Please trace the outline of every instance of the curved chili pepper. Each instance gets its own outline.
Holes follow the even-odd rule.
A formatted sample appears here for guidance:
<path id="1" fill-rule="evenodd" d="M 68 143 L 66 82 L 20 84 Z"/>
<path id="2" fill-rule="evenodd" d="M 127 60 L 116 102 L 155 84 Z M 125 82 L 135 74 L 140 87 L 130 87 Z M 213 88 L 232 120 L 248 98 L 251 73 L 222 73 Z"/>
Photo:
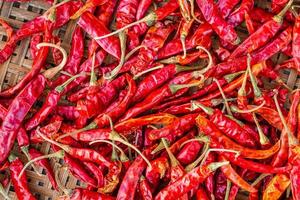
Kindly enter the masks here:
<path id="1" fill-rule="evenodd" d="M 104 35 L 108 34 L 110 32 L 107 28 L 102 22 L 89 12 L 84 12 L 86 13 L 82 14 L 77 24 L 90 35 L 94 38 Z M 111 36 L 113 37 L 109 37 L 102 39 L 98 39 L 96 40 L 99 45 L 108 53 L 119 59 L 120 59 L 121 55 L 121 51 L 119 41 L 115 36 Z"/>
<path id="2" fill-rule="evenodd" d="M 104 178 L 103 173 L 100 168 L 95 165 L 94 163 L 88 162 L 84 162 L 83 164 L 84 164 L 94 176 L 97 181 L 97 187 L 102 187 L 104 183 Z"/>
<path id="3" fill-rule="evenodd" d="M 79 17 L 85 12 L 91 8 L 105 4 L 108 1 L 106 0 L 87 0 L 87 2 L 78 10 L 77 11 L 75 14 L 70 17 L 70 19 L 75 19 Z"/>
<path id="4" fill-rule="evenodd" d="M 262 159 L 270 157 L 278 151 L 280 147 L 280 143 L 276 143 L 274 146 L 267 150 L 255 150 L 247 148 L 236 143 L 223 134 L 220 130 L 218 130 L 216 126 L 210 121 L 204 117 L 200 115 L 196 118 L 196 122 L 199 129 L 201 131 L 207 135 L 209 135 L 214 142 L 210 145 L 219 148 L 233 149 L 239 152 L 242 156 L 254 159 Z"/>
<path id="5" fill-rule="evenodd" d="M 233 183 L 237 185 L 243 189 L 251 193 L 256 192 L 258 191 L 250 185 L 241 177 L 237 173 L 232 167 L 231 165 L 226 165 L 221 167 L 221 170 L 228 179 Z M 226 161 L 226 160 L 222 155 L 220 161 Z"/>
<path id="6" fill-rule="evenodd" d="M 30 191 L 27 184 L 26 174 L 24 172 L 20 178 L 19 179 L 19 175 L 22 170 L 24 166 L 21 160 L 17 157 L 11 154 L 9 158 L 10 164 L 9 168 L 12 182 L 18 199 L 23 200 L 34 200 L 36 199 Z"/>
<path id="7" fill-rule="evenodd" d="M 234 27 L 235 27 L 244 21 L 244 16 L 246 12 L 250 12 L 253 9 L 254 5 L 254 1 L 252 0 L 243 0 L 241 3 L 239 8 L 238 8 L 228 16 L 228 24 L 229 24 Z"/>
<path id="8" fill-rule="evenodd" d="M 275 175 L 266 187 L 266 188 L 263 193 L 262 199 L 264 200 L 271 199 L 279 199 L 280 197 L 284 192 L 290 184 L 291 183 L 289 178 L 286 175 L 282 174 L 279 174 Z"/>
<path id="9" fill-rule="evenodd" d="M 247 29 L 248 33 L 251 34 L 255 32 L 254 22 L 253 22 L 248 13 L 247 11 L 245 14 L 245 15 L 244 19 L 245 17 L 245 22 Z"/>
<path id="10" fill-rule="evenodd" d="M 78 188 L 74 190 L 70 197 L 65 197 L 65 196 L 60 198 L 60 200 L 65 200 L 69 199 L 74 200 L 88 200 L 86 199 L 93 200 L 100 200 L 98 199 L 105 200 L 114 200 L 115 198 L 108 195 L 103 194 L 96 192 L 90 191 L 86 189 L 80 188 Z"/>
<path id="11" fill-rule="evenodd" d="M 240 45 L 236 48 L 232 54 L 231 53 L 230 59 L 232 59 L 239 56 L 245 55 L 245 53 L 250 53 L 261 47 L 266 44 L 269 40 L 275 36 L 275 35 L 280 29 L 282 25 L 283 16 L 286 12 L 281 12 L 281 13 L 273 17 L 273 19 L 265 23 L 256 31 L 252 34 Z M 282 10 L 285 11 L 289 8 L 290 4 L 288 4 L 286 9 Z"/>
<path id="12" fill-rule="evenodd" d="M 152 0 L 141 0 L 139 3 L 136 14 L 136 19 L 138 20 L 142 18 L 146 13 L 148 9 L 152 3 Z"/>
<path id="13" fill-rule="evenodd" d="M 139 179 L 141 175 L 146 167 L 147 166 L 145 161 L 143 160 L 141 156 L 140 156 L 136 158 L 127 170 L 122 182 L 121 182 L 119 190 L 118 189 L 117 199 L 125 199 L 127 200 L 134 199 L 135 194 Z M 143 154 L 148 157 L 150 154 L 154 147 L 150 147 L 143 151 Z"/>
<path id="14" fill-rule="evenodd" d="M 155 130 L 152 130 L 149 134 L 149 138 L 152 140 L 156 140 L 165 137 L 169 136 L 173 138 L 177 136 L 181 136 L 184 132 L 188 131 L 194 126 L 195 120 L 195 118 L 199 115 L 197 114 L 190 114 L 179 118 L 172 123 L 167 126 L 166 126 L 163 128 Z"/>
<path id="15" fill-rule="evenodd" d="M 227 24 L 227 22 L 223 19 L 219 13 L 218 9 L 212 0 L 207 0 L 205 1 L 201 0 L 197 0 L 197 3 L 206 21 L 211 25 L 214 30 L 219 36 L 219 37 L 228 42 L 232 44 L 237 44 L 241 41 L 240 40 L 237 34 L 233 28 Z"/>
<path id="16" fill-rule="evenodd" d="M 193 141 L 195 142 L 191 142 L 183 146 L 183 147 L 176 156 L 177 160 L 181 163 L 185 165 L 187 165 L 193 162 L 196 158 L 198 154 L 203 146 L 202 144 L 197 141 Z"/>
<path id="17" fill-rule="evenodd" d="M 139 190 L 143 200 L 151 200 L 153 199 L 151 189 L 146 179 L 144 178 L 146 177 L 141 176 L 139 184 Z"/>
<path id="18" fill-rule="evenodd" d="M 48 160 L 47 159 L 43 159 L 35 162 L 38 165 L 45 169 L 47 174 L 48 178 L 52 185 L 55 190 L 58 190 L 57 184 L 56 182 L 54 173 Z M 28 150 L 31 159 L 35 159 L 35 158 L 43 156 L 43 154 L 37 150 L 33 148 L 30 148 L 29 151 Z"/>
<path id="19" fill-rule="evenodd" d="M 23 24 L 20 29 L 16 31 L 12 38 L 7 42 L 5 46 L 0 52 L 0 62 L 1 64 L 5 62 L 12 54 L 16 46 L 17 42 L 31 35 L 41 32 L 45 30 L 44 25 L 48 19 L 44 16 L 39 16 L 32 20 Z M 69 21 L 71 15 L 73 15 L 79 8 L 82 4 L 80 1 L 69 1 L 60 6 L 59 5 L 56 9 L 56 17 L 55 21 L 52 25 L 54 29 L 61 27 Z"/>
<path id="20" fill-rule="evenodd" d="M 204 181 L 206 177 L 207 177 L 212 173 L 218 168 L 224 165 L 228 164 L 228 162 L 219 162 L 215 163 L 211 163 L 211 164 L 199 167 L 196 168 L 184 175 L 175 182 L 174 183 L 167 186 L 158 193 L 155 198 L 156 200 L 161 199 L 169 200 L 177 198 L 181 196 L 192 189 L 200 183 Z"/>
<path id="21" fill-rule="evenodd" d="M 45 79 L 43 75 L 39 75 L 29 83 L 16 97 L 12 102 L 8 109 L 7 114 L 5 118 L 2 123 L 1 129 L 0 130 L 1 134 L 0 143 L 0 164 L 7 158 L 12 147 L 16 137 L 19 129 L 26 115 L 42 92 L 45 86 Z"/>
<path id="22" fill-rule="evenodd" d="M 10 97 L 14 95 L 21 90 L 38 74 L 44 65 L 45 64 L 49 49 L 48 47 L 42 47 L 38 52 L 36 58 L 33 62 L 33 64 L 32 68 L 29 73 L 27 73 L 25 77 L 19 82 L 14 86 L 0 93 L 0 96 L 3 97 Z M 46 27 L 46 32 L 44 40 L 45 42 L 49 42 L 51 39 L 52 30 L 47 30 L 51 28 L 47 25 L 49 25 L 49 22 L 45 22 L 44 26 Z"/>
<path id="23" fill-rule="evenodd" d="M 133 107 L 129 109 L 126 113 L 120 120 L 120 121 L 124 121 L 128 119 L 136 116 L 156 105 L 163 100 L 163 99 L 172 95 L 172 91 L 171 91 L 169 86 L 172 84 L 177 84 L 186 83 L 186 82 L 191 80 L 194 76 L 198 76 L 198 74 L 196 73 L 188 72 L 190 73 L 185 73 L 178 76 L 174 78 L 167 84 L 166 84 L 160 88 L 155 90 L 141 102 L 137 104 Z"/>
<path id="24" fill-rule="evenodd" d="M 222 0 L 218 1 L 217 5 L 220 12 L 220 13 L 224 19 L 229 15 L 234 8 L 239 2 L 238 0 Z"/>

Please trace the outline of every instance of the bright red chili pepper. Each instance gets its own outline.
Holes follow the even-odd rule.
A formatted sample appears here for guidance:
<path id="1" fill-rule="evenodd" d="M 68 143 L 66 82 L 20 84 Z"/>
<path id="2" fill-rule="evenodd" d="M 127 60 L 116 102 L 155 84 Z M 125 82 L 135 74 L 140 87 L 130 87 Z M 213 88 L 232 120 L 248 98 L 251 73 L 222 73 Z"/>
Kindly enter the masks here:
<path id="1" fill-rule="evenodd" d="M 149 167 L 146 168 L 145 177 L 147 180 L 151 185 L 151 186 L 156 187 L 159 185 L 159 181 L 165 177 L 168 170 L 169 170 L 170 166 L 169 162 L 166 156 L 161 156 L 157 158 L 151 161 L 150 160 L 151 166 L 151 168 Z"/>
<path id="2" fill-rule="evenodd" d="M 221 14 L 224 19 L 229 15 L 234 8 L 239 2 L 238 0 L 222 0 L 218 1 L 217 5 L 219 10 Z"/>
<path id="3" fill-rule="evenodd" d="M 10 172 L 11 179 L 18 199 L 23 200 L 34 200 L 36 199 L 30 191 L 27 184 L 26 174 L 24 172 L 20 178 L 19 179 L 19 175 L 24 166 L 21 160 L 17 157 L 11 154 L 9 158 L 10 164 L 9 168 Z"/>
<path id="4" fill-rule="evenodd" d="M 7 158 L 12 147 L 16 137 L 19 129 L 26 115 L 42 92 L 45 86 L 45 79 L 43 75 L 39 75 L 29 83 L 15 98 L 8 109 L 7 114 L 4 119 L 0 130 L 2 136 L 0 139 L 0 164 Z"/>
<path id="5" fill-rule="evenodd" d="M 232 44 L 237 44 L 241 41 L 240 40 L 237 34 L 233 28 L 227 24 L 227 22 L 223 19 L 218 10 L 218 9 L 212 0 L 207 0 L 205 1 L 201 0 L 197 0 L 197 3 L 206 21 L 211 25 L 214 30 L 219 36 L 222 39 Z"/>
<path id="6" fill-rule="evenodd" d="M 250 12 L 253 8 L 254 4 L 254 1 L 252 0 L 242 0 L 242 1 L 239 8 L 238 8 L 234 11 L 228 16 L 228 24 L 229 24 L 234 27 L 235 27 L 244 21 L 244 17 L 246 12 Z"/>
<path id="7" fill-rule="evenodd" d="M 136 14 L 136 19 L 138 20 L 142 18 L 143 18 L 151 4 L 152 4 L 152 0 L 141 0 L 139 3 L 138 8 Z"/>
<path id="8" fill-rule="evenodd" d="M 146 179 L 144 178 L 146 177 L 141 176 L 139 184 L 139 188 L 140 194 L 143 200 L 151 200 L 153 199 L 152 195 L 151 188 Z"/>
<path id="9" fill-rule="evenodd" d="M 108 195 L 103 194 L 96 192 L 90 191 L 86 189 L 80 188 L 76 188 L 72 193 L 70 197 L 68 197 L 64 196 L 59 198 L 61 200 L 65 200 L 69 199 L 74 200 L 101 200 L 114 200 L 115 198 Z"/>

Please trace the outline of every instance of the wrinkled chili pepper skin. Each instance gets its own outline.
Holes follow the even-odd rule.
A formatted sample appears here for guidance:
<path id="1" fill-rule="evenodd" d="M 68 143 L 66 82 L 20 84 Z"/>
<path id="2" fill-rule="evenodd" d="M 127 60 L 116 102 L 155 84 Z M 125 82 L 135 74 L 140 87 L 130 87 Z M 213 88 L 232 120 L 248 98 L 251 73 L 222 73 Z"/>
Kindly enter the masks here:
<path id="1" fill-rule="evenodd" d="M 150 162 L 152 167 L 151 169 L 148 167 L 147 167 L 145 176 L 147 180 L 151 185 L 152 186 L 157 187 L 159 183 L 160 179 L 161 179 L 165 176 L 166 172 L 170 167 L 170 165 L 168 159 L 164 156 L 162 156 L 158 158 L 153 160 Z"/>
<path id="2" fill-rule="evenodd" d="M 264 200 L 271 199 L 279 199 L 280 197 L 284 192 L 290 184 L 290 180 L 289 179 L 286 175 L 282 174 L 277 174 L 277 175 L 272 178 L 272 179 L 266 187 L 266 188 L 263 193 L 262 199 Z"/>
<path id="3" fill-rule="evenodd" d="M 152 3 L 152 0 L 141 0 L 139 3 L 136 14 L 136 19 L 138 20 L 142 18 L 146 13 L 148 9 Z"/>
<path id="4" fill-rule="evenodd" d="M 15 158 L 10 164 L 9 168 L 10 172 L 11 179 L 17 196 L 19 200 L 34 200 L 36 199 L 30 191 L 27 184 L 26 173 L 23 173 L 21 177 L 20 178 L 18 177 L 21 171 L 24 166 L 22 162 L 19 158 Z"/>
<path id="5" fill-rule="evenodd" d="M 17 42 L 31 35 L 44 31 L 44 24 L 47 19 L 43 16 L 39 16 L 32 20 L 23 24 L 22 26 L 13 36 L 7 43 L 4 48 L 0 51 L 0 62 L 1 64 L 5 62 L 12 54 L 16 46 Z M 79 8 L 82 4 L 80 1 L 70 1 L 56 8 L 56 13 L 57 13 L 55 22 L 52 24 L 55 29 L 60 27 L 62 26 L 69 21 L 71 15 L 73 15 Z"/>
<path id="6" fill-rule="evenodd" d="M 139 185 L 140 194 L 141 194 L 143 200 L 152 200 L 153 198 L 150 186 L 145 178 L 141 178 Z"/>
<path id="7" fill-rule="evenodd" d="M 94 37 L 98 37 L 104 35 L 109 34 L 110 32 L 107 28 L 102 22 L 89 12 L 85 12 L 80 18 L 77 24 L 90 35 L 94 38 Z M 114 36 L 104 38 L 100 40 L 96 40 L 99 45 L 108 53 L 112 55 L 118 59 L 120 59 L 121 55 L 120 46 L 118 38 Z"/>
<path id="8" fill-rule="evenodd" d="M 205 178 L 209 176 L 213 171 L 212 172 L 206 164 L 205 166 L 199 167 L 196 168 L 184 175 L 176 181 L 173 183 L 169 185 L 164 188 L 156 195 L 155 200 L 163 199 L 166 200 L 170 200 L 175 199 L 182 196 L 182 195 L 186 193 L 205 180 Z"/>
<path id="9" fill-rule="evenodd" d="M 298 72 L 300 72 L 300 58 L 299 54 L 300 50 L 300 31 L 299 33 L 300 25 L 300 17 L 297 17 L 295 20 L 294 26 L 293 29 L 293 33 L 292 50 L 292 54 L 294 61 L 295 64 Z"/>
<path id="10" fill-rule="evenodd" d="M 220 0 L 222 1 L 218 1 L 217 5 L 220 12 L 223 18 L 226 18 L 231 12 L 233 8 L 234 10 L 234 7 L 240 2 L 237 0 Z"/>
<path id="11" fill-rule="evenodd" d="M 201 187 L 198 187 L 196 194 L 196 199 L 199 200 L 209 200 L 209 199 L 206 192 L 203 187 L 199 186 Z"/>
<path id="12" fill-rule="evenodd" d="M 138 183 L 140 177 L 147 165 L 146 164 L 144 160 L 140 157 L 140 156 L 136 158 L 127 170 L 122 182 L 121 182 L 119 190 L 116 199 L 121 200 L 127 200 L 134 199 L 135 194 Z M 143 154 L 148 157 L 153 149 L 155 148 L 151 147 L 143 151 Z"/>
<path id="13" fill-rule="evenodd" d="M 7 114 L 5 118 L 2 123 L 0 131 L 1 135 L 0 142 L 0 164 L 7 158 L 12 147 L 16 137 L 19 129 L 26 115 L 29 111 L 37 99 L 41 94 L 45 86 L 45 79 L 43 75 L 39 75 L 29 83 L 18 95 L 13 101 L 8 109 Z"/>
<path id="14" fill-rule="evenodd" d="M 35 163 L 40 166 L 46 170 L 47 176 L 52 185 L 55 190 L 58 190 L 57 184 L 56 182 L 54 173 L 52 168 L 48 160 L 47 159 L 43 159 L 41 160 L 35 162 Z M 30 148 L 29 151 L 30 159 L 34 159 L 38 157 L 43 156 L 43 154 L 37 150 L 33 148 Z"/>
<path id="15" fill-rule="evenodd" d="M 203 145 L 200 143 L 196 141 L 194 142 L 192 142 L 185 145 L 183 147 L 180 151 L 176 156 L 177 160 L 181 163 L 185 165 L 189 164 L 195 160 Z"/>
<path id="16" fill-rule="evenodd" d="M 239 40 L 238 36 L 233 28 L 227 24 L 227 22 L 223 19 L 219 13 L 218 8 L 213 4 L 215 3 L 211 0 L 207 0 L 205 1 L 201 0 L 197 0 L 197 3 L 206 21 L 211 25 L 214 30 L 219 36 L 219 37 L 228 42 L 232 44 L 238 44 Z"/>
<path id="17" fill-rule="evenodd" d="M 242 0 L 242 1 L 239 8 L 238 8 L 234 11 L 228 16 L 228 24 L 229 24 L 234 27 L 235 27 L 240 24 L 244 21 L 244 17 L 246 12 L 250 12 L 253 8 L 254 4 L 254 1 L 252 0 Z"/>
<path id="18" fill-rule="evenodd" d="M 128 119 L 136 116 L 156 105 L 162 101 L 163 99 L 172 95 L 172 92 L 170 91 L 169 84 L 179 84 L 184 83 L 191 79 L 192 75 L 192 73 L 184 73 L 180 75 L 171 80 L 169 83 L 164 85 L 160 88 L 156 90 L 155 90 L 149 95 L 141 102 L 130 108 L 126 113 L 120 120 L 120 121 L 124 121 Z"/>

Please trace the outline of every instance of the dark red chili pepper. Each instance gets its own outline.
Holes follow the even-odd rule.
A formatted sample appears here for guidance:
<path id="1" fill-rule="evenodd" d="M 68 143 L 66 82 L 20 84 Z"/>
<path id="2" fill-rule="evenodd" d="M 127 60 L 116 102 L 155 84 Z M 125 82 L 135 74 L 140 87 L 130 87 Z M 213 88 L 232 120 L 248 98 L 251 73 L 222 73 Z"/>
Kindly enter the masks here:
<path id="1" fill-rule="evenodd" d="M 42 35 L 40 34 L 35 34 L 31 37 L 30 44 L 30 51 L 32 59 L 35 60 L 36 57 L 38 53 L 37 44 L 41 43 L 43 39 Z"/>
<path id="2" fill-rule="evenodd" d="M 228 16 L 229 16 L 229 15 L 234 8 L 239 2 L 238 0 L 221 0 L 219 1 L 218 1 L 217 5 L 221 15 L 224 19 Z"/>
<path id="3" fill-rule="evenodd" d="M 16 46 L 17 42 L 31 35 L 41 32 L 45 30 L 44 25 L 48 20 L 47 17 L 43 16 L 39 16 L 32 20 L 23 24 L 22 26 L 13 36 L 7 43 L 4 48 L 0 51 L 0 62 L 1 64 L 5 62 L 12 54 Z M 82 4 L 80 1 L 69 1 L 60 6 L 59 5 L 56 9 L 56 18 L 54 23 L 52 23 L 53 28 L 58 28 L 62 26 L 68 22 L 70 18 L 70 16 L 74 14 L 79 8 Z"/>
<path id="4" fill-rule="evenodd" d="M 167 84 L 163 85 L 161 88 L 157 89 L 150 93 L 150 95 L 146 97 L 143 101 L 137 104 L 133 107 L 129 109 L 126 113 L 121 119 L 120 121 L 124 121 L 128 119 L 136 116 L 146 111 L 159 103 L 165 98 L 170 96 L 174 93 L 170 90 L 170 85 L 173 84 L 178 84 L 185 83 L 191 80 L 193 77 L 198 76 L 197 71 L 196 73 L 190 72 L 189 73 L 185 73 L 178 76 L 173 79 Z"/>
<path id="5" fill-rule="evenodd" d="M 219 36 L 219 37 L 228 42 L 232 44 L 237 44 L 241 41 L 240 40 L 237 34 L 233 28 L 227 24 L 227 23 L 222 17 L 219 13 L 219 12 L 217 7 L 212 0 L 208 0 L 204 1 L 202 0 L 197 0 L 197 3 L 206 21 L 211 25 L 214 30 Z"/>
<path id="6" fill-rule="evenodd" d="M 209 200 L 209 199 L 206 192 L 203 187 L 199 186 L 196 193 L 196 199 L 199 200 Z"/>
<path id="7" fill-rule="evenodd" d="M 98 19 L 92 14 L 89 12 L 84 12 L 86 13 L 82 14 L 78 22 L 77 22 L 79 26 L 94 38 L 104 35 L 108 34 L 110 32 L 109 31 L 105 25 Z M 121 58 L 121 51 L 119 41 L 115 36 L 111 36 L 113 37 L 109 37 L 102 39 L 98 39 L 96 40 L 99 45 L 108 53 L 119 59 Z"/>
<path id="8" fill-rule="evenodd" d="M 247 53 L 250 53 L 261 47 L 266 44 L 269 40 L 275 36 L 275 35 L 280 29 L 282 25 L 283 16 L 287 10 L 290 6 L 290 4 L 288 4 L 284 10 L 279 14 L 274 17 L 269 21 L 265 23 L 256 31 L 247 38 L 242 44 L 237 47 L 231 55 L 230 58 L 231 59 L 244 55 Z"/>
<path id="9" fill-rule="evenodd" d="M 218 200 L 225 199 L 227 184 L 227 179 L 223 172 L 219 171 L 221 172 L 217 172 L 215 176 L 216 176 L 215 179 L 215 187 L 214 198 Z"/>
<path id="10" fill-rule="evenodd" d="M 48 160 L 47 159 L 43 159 L 35 162 L 36 164 L 40 166 L 46 170 L 47 176 L 52 185 L 55 190 L 58 190 L 57 184 L 56 182 L 54 173 L 52 168 Z M 43 154 L 37 150 L 33 148 L 30 148 L 28 152 L 29 152 L 30 158 L 31 159 L 35 159 L 35 158 L 43 156 Z"/>
<path id="11" fill-rule="evenodd" d="M 274 17 L 274 15 L 270 13 L 265 11 L 264 9 L 257 7 L 254 8 L 250 11 L 252 12 L 249 12 L 251 19 L 255 21 L 260 23 L 264 23 L 270 20 Z"/>
<path id="12" fill-rule="evenodd" d="M 151 200 L 153 199 L 152 195 L 151 188 L 144 176 L 141 176 L 139 184 L 139 188 L 140 194 L 143 200 Z"/>
<path id="13" fill-rule="evenodd" d="M 73 120 L 75 121 L 79 116 L 79 112 L 77 111 L 75 106 L 57 106 L 55 112 L 59 115 L 63 117 L 68 120 Z"/>
<path id="14" fill-rule="evenodd" d="M 10 172 L 11 179 L 14 187 L 14 189 L 19 200 L 34 200 L 36 199 L 30 191 L 27 184 L 26 173 L 23 173 L 21 177 L 19 179 L 19 175 L 22 170 L 24 166 L 21 160 L 17 157 L 11 154 L 9 158 L 10 164 L 9 168 Z"/>
<path id="15" fill-rule="evenodd" d="M 39 75 L 29 83 L 15 98 L 8 109 L 7 114 L 4 119 L 0 130 L 1 134 L 0 143 L 0 164 L 7 158 L 12 147 L 16 137 L 19 129 L 26 115 L 33 105 L 42 92 L 45 86 L 45 79 L 43 75 Z"/>
<path id="16" fill-rule="evenodd" d="M 196 168 L 184 175 L 175 182 L 169 185 L 164 188 L 157 194 L 155 198 L 156 200 L 161 199 L 169 200 L 180 197 L 195 187 L 200 183 L 204 181 L 206 177 L 207 177 L 212 173 L 218 168 L 224 165 L 228 164 L 228 162 L 218 162 L 216 163 L 212 163 L 208 165 L 202 166 Z"/>
<path id="17" fill-rule="evenodd" d="M 89 168 L 90 173 L 94 175 L 94 176 L 97 181 L 97 187 L 102 187 L 104 183 L 104 178 L 103 173 L 100 168 L 96 166 L 96 164 L 89 162 L 84 162 L 83 164 L 85 165 L 88 170 Z"/>
<path id="18" fill-rule="evenodd" d="M 151 161 L 150 160 L 151 166 L 151 168 L 149 167 L 146 168 L 145 176 L 147 180 L 154 188 L 158 186 L 159 185 L 159 181 L 165 177 L 167 172 L 168 169 L 169 171 L 170 165 L 168 160 L 166 156 L 161 156 L 157 158 Z"/>
<path id="19" fill-rule="evenodd" d="M 39 50 L 35 60 L 34 59 L 32 68 L 29 73 L 27 73 L 25 77 L 19 82 L 14 86 L 0 93 L 0 96 L 3 97 L 10 97 L 14 95 L 25 87 L 40 71 L 44 65 L 45 64 L 49 49 L 48 47 L 41 47 L 41 49 Z M 51 39 L 52 30 L 48 30 L 51 28 L 47 25 L 49 25 L 49 22 L 45 22 L 45 26 L 46 30 L 44 41 L 48 43 Z"/>
<path id="20" fill-rule="evenodd" d="M 195 142 L 191 142 L 183 146 L 183 147 L 176 156 L 177 160 L 181 163 L 185 165 L 187 165 L 193 162 L 196 158 L 198 154 L 203 146 L 202 144 L 197 141 L 193 141 Z"/>
<path id="21" fill-rule="evenodd" d="M 151 4 L 152 4 L 152 0 L 141 0 L 138 6 L 138 8 L 136 14 L 136 19 L 138 20 L 142 18 L 143 18 Z"/>

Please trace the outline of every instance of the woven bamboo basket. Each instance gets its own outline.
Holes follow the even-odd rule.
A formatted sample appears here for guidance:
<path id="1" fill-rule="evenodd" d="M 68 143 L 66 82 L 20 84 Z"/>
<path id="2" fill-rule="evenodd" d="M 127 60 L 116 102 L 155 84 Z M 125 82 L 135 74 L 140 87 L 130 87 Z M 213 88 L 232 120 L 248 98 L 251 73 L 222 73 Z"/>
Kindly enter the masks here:
<path id="1" fill-rule="evenodd" d="M 18 45 L 13 55 L 4 63 L 0 65 L 0 91 L 16 84 L 26 73 L 30 71 L 32 64 L 32 59 L 29 50 L 30 37 L 21 41 Z M 48 9 L 51 5 L 39 0 L 35 0 L 25 3 L 20 3 L 4 2 L 0 0 L 0 17 L 7 21 L 13 28 L 18 29 L 23 23 L 32 19 L 40 15 Z M 30 189 L 38 199 L 45 200 L 52 200 L 63 194 L 58 192 L 53 189 L 45 173 L 42 168 L 37 168 L 40 174 L 40 176 L 34 172 L 32 168 L 28 168 L 26 171 Z M 72 33 L 76 25 L 77 22 L 71 21 L 61 29 L 56 30 L 55 34 L 59 35 L 62 40 L 61 46 L 68 50 L 70 46 L 71 38 Z M 59 172 L 59 178 L 61 182 L 66 188 L 70 189 L 85 186 L 75 178 L 66 170 Z M 291 88 L 300 88 L 300 78 L 295 71 L 284 70 L 280 72 L 282 79 Z M 45 144 L 34 146 L 43 153 L 46 154 L 50 153 L 50 145 L 46 143 Z M 6 40 L 6 34 L 4 29 L 0 26 L 0 48 L 2 49 Z M 273 62 L 281 62 L 286 58 L 282 55 L 278 54 L 273 57 Z M 9 196 L 13 199 L 17 199 L 15 195 L 13 187 L 9 187 Z M 263 7 L 267 7 L 269 3 L 266 1 L 259 0 L 258 6 Z M 17 151 L 16 147 L 14 151 L 17 156 L 18 156 L 25 162 L 27 162 L 26 158 Z M 58 167 L 56 163 L 61 162 L 52 158 L 51 162 L 52 166 L 56 168 Z M 245 199 L 245 196 L 239 194 L 239 199 Z M 47 62 L 52 63 L 51 57 Z M 0 174 L 0 180 L 3 175 Z M 0 199 L 2 198 L 0 194 Z"/>

